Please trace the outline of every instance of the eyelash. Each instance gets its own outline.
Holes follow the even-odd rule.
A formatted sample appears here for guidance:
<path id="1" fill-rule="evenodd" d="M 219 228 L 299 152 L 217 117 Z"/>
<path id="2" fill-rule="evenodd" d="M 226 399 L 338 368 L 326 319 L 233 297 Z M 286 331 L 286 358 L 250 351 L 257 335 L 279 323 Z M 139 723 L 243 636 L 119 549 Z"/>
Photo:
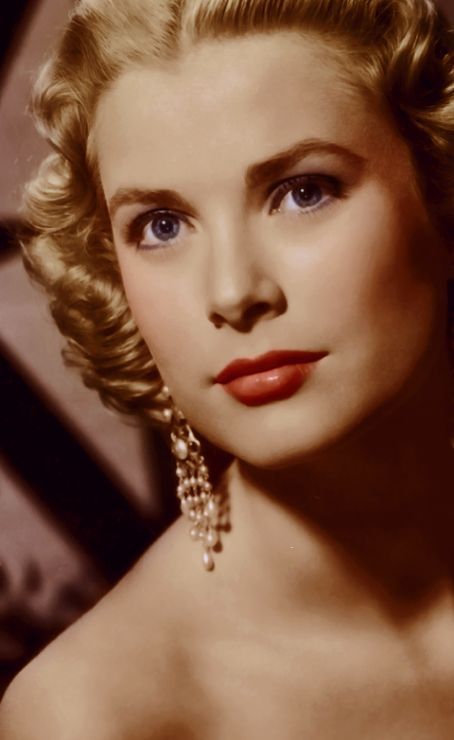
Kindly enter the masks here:
<path id="1" fill-rule="evenodd" d="M 346 195 L 345 186 L 338 178 L 331 176 L 319 174 L 312 174 L 308 175 L 299 175 L 283 180 L 272 188 L 269 193 L 272 197 L 270 213 L 273 214 L 279 211 L 281 205 L 286 195 L 304 186 L 311 185 L 317 185 L 323 194 L 324 191 L 331 195 L 335 199 L 340 199 Z M 311 215 L 332 203 L 332 199 L 327 202 L 303 209 L 302 207 L 297 215 L 301 215 L 306 216 Z"/>
<path id="2" fill-rule="evenodd" d="M 138 249 L 153 251 L 164 249 L 167 251 L 175 247 L 175 242 L 178 242 L 178 237 L 168 242 L 162 241 L 162 243 L 156 242 L 158 244 L 150 247 L 144 246 L 140 246 L 145 227 L 151 224 L 155 219 L 159 218 L 172 217 L 178 219 L 186 225 L 190 225 L 189 218 L 184 214 L 177 211 L 169 210 L 160 208 L 145 212 L 134 218 L 126 227 L 125 240 L 128 244 L 134 245 Z"/>
<path id="3" fill-rule="evenodd" d="M 327 192 L 336 200 L 344 198 L 347 194 L 345 184 L 335 177 L 319 174 L 311 174 L 307 175 L 298 175 L 281 181 L 268 190 L 267 197 L 271 197 L 270 210 L 270 215 L 280 212 L 280 208 L 286 195 L 300 187 L 314 184 L 320 187 L 322 195 Z M 168 241 L 157 242 L 152 246 L 141 246 L 141 240 L 145 227 L 153 222 L 157 218 L 171 217 L 178 219 L 186 225 L 190 227 L 190 219 L 186 214 L 176 211 L 159 208 L 139 214 L 127 226 L 125 232 L 125 239 L 128 244 L 135 245 L 137 249 L 152 251 L 164 250 L 168 251 L 174 248 L 179 240 L 178 236 Z M 332 204 L 332 198 L 327 201 L 308 208 L 303 208 L 294 215 L 301 216 L 312 216 L 322 209 Z"/>

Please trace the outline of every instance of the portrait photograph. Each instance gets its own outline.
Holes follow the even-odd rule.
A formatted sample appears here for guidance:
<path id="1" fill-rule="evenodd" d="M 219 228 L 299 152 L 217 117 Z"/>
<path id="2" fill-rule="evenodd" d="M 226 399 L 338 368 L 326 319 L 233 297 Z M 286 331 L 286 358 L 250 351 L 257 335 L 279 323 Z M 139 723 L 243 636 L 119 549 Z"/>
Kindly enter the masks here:
<path id="1" fill-rule="evenodd" d="M 22 0 L 5 10 L 0 35 L 0 432 L 0 740 L 453 740 L 454 723 L 454 2 L 447 0 Z"/>

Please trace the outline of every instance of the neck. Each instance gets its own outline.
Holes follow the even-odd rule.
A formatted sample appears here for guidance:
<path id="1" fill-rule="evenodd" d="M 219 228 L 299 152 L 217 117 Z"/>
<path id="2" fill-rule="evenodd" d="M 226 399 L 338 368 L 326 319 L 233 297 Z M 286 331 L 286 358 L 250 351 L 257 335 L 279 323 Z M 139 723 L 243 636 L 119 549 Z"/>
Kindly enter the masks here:
<path id="1" fill-rule="evenodd" d="M 232 503 L 232 541 L 229 547 L 235 548 L 235 557 L 248 563 L 248 590 L 259 604 L 258 592 L 280 607 L 288 602 L 290 613 L 295 614 L 298 601 L 306 613 L 311 600 L 323 609 L 354 611 L 357 615 L 360 602 L 366 607 L 373 602 L 396 618 L 418 614 L 451 583 L 454 566 L 454 549 L 451 544 L 454 518 L 454 456 L 449 437 L 446 394 L 431 390 L 431 399 L 420 398 L 418 404 L 404 404 L 332 448 L 309 456 L 296 467 L 274 470 L 259 469 L 237 460 L 229 470 L 229 486 Z"/>

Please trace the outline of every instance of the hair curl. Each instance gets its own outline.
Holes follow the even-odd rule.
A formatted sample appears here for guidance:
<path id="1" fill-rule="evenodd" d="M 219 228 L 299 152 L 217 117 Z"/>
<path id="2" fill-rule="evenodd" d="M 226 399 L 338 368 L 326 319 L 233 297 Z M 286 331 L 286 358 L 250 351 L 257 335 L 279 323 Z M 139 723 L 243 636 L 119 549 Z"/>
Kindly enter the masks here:
<path id="1" fill-rule="evenodd" d="M 99 96 L 128 66 L 173 59 L 199 40 L 282 30 L 295 30 L 322 35 L 339 52 L 345 67 L 362 90 L 386 103 L 411 151 L 418 181 L 430 214 L 448 243 L 453 231 L 454 170 L 453 141 L 454 101 L 453 40 L 449 25 L 430 0 L 120 0 L 85 0 L 78 3 L 54 53 L 41 72 L 35 88 L 33 111 L 40 131 L 54 149 L 26 190 L 24 213 L 33 235 L 22 244 L 27 271 L 48 291 L 53 317 L 68 342 L 64 354 L 67 362 L 80 368 L 85 385 L 97 389 L 105 405 L 127 414 L 134 414 L 163 423 L 164 397 L 159 373 L 129 311 L 113 246 L 104 200 L 100 191 L 95 152 L 91 139 L 93 117 Z"/>

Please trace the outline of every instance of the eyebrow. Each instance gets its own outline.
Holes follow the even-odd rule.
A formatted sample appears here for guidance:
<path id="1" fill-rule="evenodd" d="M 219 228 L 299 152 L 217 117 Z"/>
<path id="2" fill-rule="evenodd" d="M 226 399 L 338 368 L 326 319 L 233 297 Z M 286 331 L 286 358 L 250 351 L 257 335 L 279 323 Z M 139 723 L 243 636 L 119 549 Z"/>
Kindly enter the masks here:
<path id="1" fill-rule="evenodd" d="M 264 161 L 250 166 L 246 171 L 245 182 L 248 189 L 252 190 L 262 183 L 281 178 L 289 170 L 310 154 L 333 154 L 341 157 L 356 168 L 362 168 L 366 162 L 365 158 L 347 148 L 329 141 L 315 138 L 298 142 L 282 152 L 276 154 Z M 119 188 L 108 202 L 109 214 L 112 219 L 120 207 L 133 204 L 152 205 L 171 210 L 188 211 L 192 210 L 191 204 L 176 191 L 165 189 Z"/>
<path id="2" fill-rule="evenodd" d="M 263 182 L 278 179 L 307 156 L 314 153 L 319 154 L 329 154 L 339 156 L 357 168 L 362 168 L 366 162 L 365 158 L 345 147 L 331 142 L 320 139 L 309 139 L 298 142 L 286 150 L 275 155 L 267 160 L 249 167 L 247 171 L 245 180 L 248 188 L 252 189 Z"/>
<path id="3" fill-rule="evenodd" d="M 159 207 L 165 209 L 187 211 L 193 208 L 183 197 L 173 190 L 163 189 L 152 190 L 136 188 L 119 188 L 109 201 L 108 208 L 112 219 L 120 207 L 133 204 L 151 205 L 155 205 L 159 203 Z"/>

